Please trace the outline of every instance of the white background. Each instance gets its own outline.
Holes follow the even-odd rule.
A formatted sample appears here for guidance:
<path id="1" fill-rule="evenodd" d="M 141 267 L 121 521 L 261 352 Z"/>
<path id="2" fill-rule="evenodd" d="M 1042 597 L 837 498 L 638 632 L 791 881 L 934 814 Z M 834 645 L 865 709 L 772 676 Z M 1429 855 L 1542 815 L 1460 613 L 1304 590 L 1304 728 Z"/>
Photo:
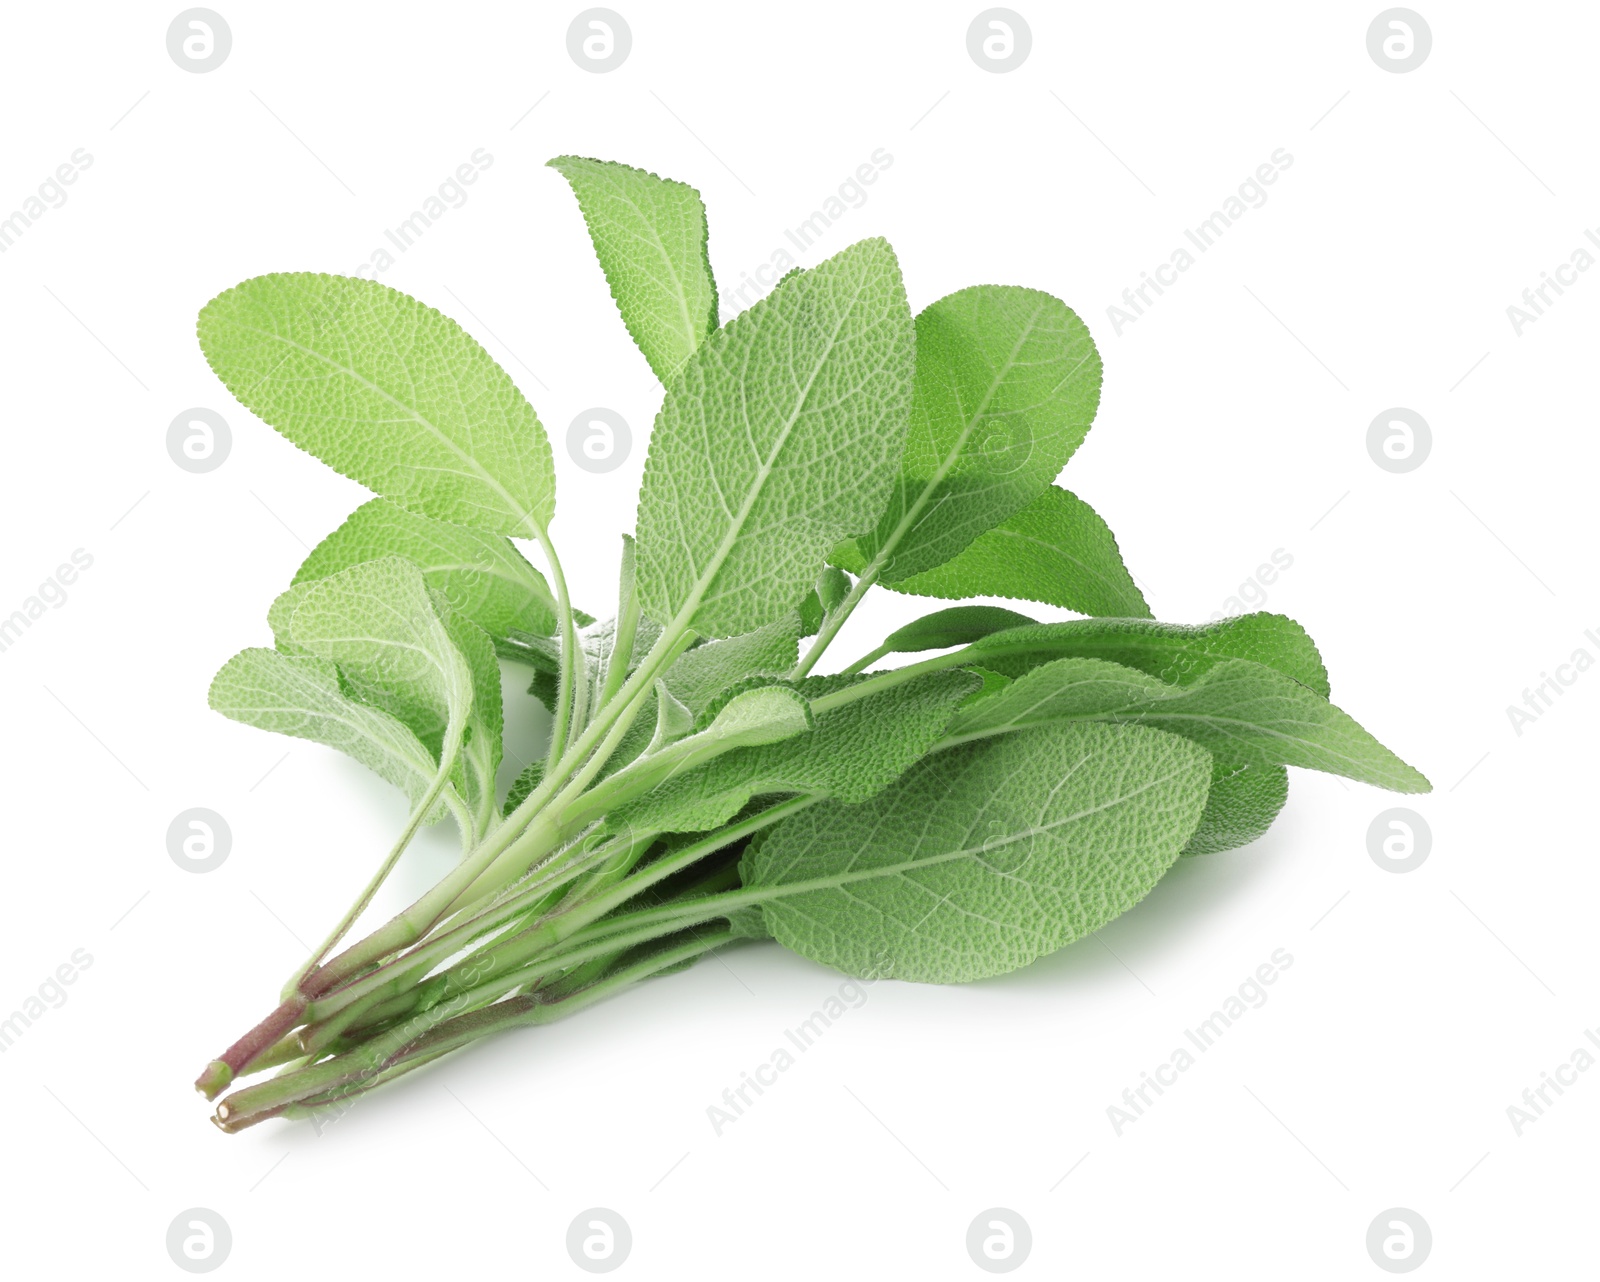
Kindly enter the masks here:
<path id="1" fill-rule="evenodd" d="M 1423 1277 L 1506 1278 L 1590 1272 L 1600 1070 L 1586 1073 L 1518 1136 L 1506 1111 L 1600 1024 L 1594 929 L 1594 670 L 1518 736 L 1505 711 L 1600 629 L 1593 569 L 1594 359 L 1600 271 L 1585 275 L 1518 337 L 1505 311 L 1599 227 L 1593 5 L 1422 5 L 1433 53 L 1414 73 L 1380 70 L 1365 47 L 1379 4 L 1017 5 L 1033 29 L 1031 57 L 1007 75 L 980 70 L 965 48 L 977 4 L 617 4 L 634 33 L 628 62 L 601 76 L 574 65 L 564 34 L 579 5 L 218 3 L 234 41 L 218 71 L 186 73 L 164 47 L 176 5 L 13 6 L 0 47 L 0 213 L 18 206 L 79 147 L 94 163 L 0 258 L 5 445 L 0 616 L 82 547 L 94 563 L 0 660 L 8 823 L 0 1014 L 19 1006 L 79 947 L 94 963 L 2 1056 L 4 1257 L 13 1277 L 180 1277 L 163 1244 L 172 1217 L 197 1205 L 223 1215 L 235 1241 L 220 1276 L 582 1276 L 565 1254 L 567 1224 L 588 1206 L 616 1209 L 635 1236 L 624 1277 L 978 1277 L 963 1240 L 978 1211 L 1010 1207 L 1033 1229 L 1023 1276 L 1376 1278 L 1364 1236 L 1386 1207 L 1420 1212 L 1435 1238 Z M 881 983 L 720 1138 L 705 1111 L 834 991 L 840 978 L 773 945 L 746 946 L 553 1027 L 504 1036 L 367 1099 L 331 1128 L 276 1123 L 224 1138 L 188 1085 L 202 1064 L 269 1007 L 284 976 L 356 891 L 402 818 L 398 796 L 330 752 L 233 725 L 205 708 L 208 678 L 234 650 L 267 640 L 264 611 L 306 552 L 365 496 L 245 413 L 209 374 L 192 335 L 196 310 L 224 287 L 267 270 L 353 271 L 477 147 L 493 166 L 381 279 L 456 316 L 520 382 L 557 442 L 558 538 L 578 603 L 606 612 L 659 390 L 615 315 L 570 192 L 544 160 L 570 152 L 623 160 L 696 184 L 710 209 L 712 261 L 724 288 L 755 268 L 878 147 L 894 164 L 801 262 L 881 234 L 899 250 L 914 310 L 965 284 L 1009 281 L 1055 292 L 1089 322 L 1107 367 L 1098 424 L 1063 478 L 1107 517 L 1160 618 L 1206 620 L 1279 548 L 1294 560 L 1265 596 L 1319 639 L 1339 703 L 1435 781 L 1435 794 L 1408 800 L 1434 834 L 1428 862 L 1397 876 L 1368 858 L 1367 825 L 1400 798 L 1298 772 L 1279 825 L 1252 847 L 1181 864 L 1142 905 L 1092 938 L 1013 976 L 960 989 Z M 1294 966 L 1145 1116 L 1115 1135 L 1106 1110 L 1279 947 Z M 1294 163 L 1222 240 L 1119 337 L 1108 309 L 1279 147 Z M 610 475 L 582 473 L 564 454 L 566 424 L 597 404 L 635 425 L 634 456 Z M 195 876 L 167 857 L 167 824 L 193 805 L 225 815 L 234 849 L 220 870 Z M 1395 476 L 1367 457 L 1367 424 L 1391 405 L 1423 414 L 1435 441 L 1423 467 Z M 234 445 L 217 471 L 190 475 L 166 455 L 168 422 L 193 405 L 224 414 Z M 861 609 L 833 651 L 840 665 L 927 604 L 886 597 Z M 454 840 L 440 828 L 403 870 L 397 897 L 438 875 Z M 514 750 L 530 750 L 528 704 L 511 682 Z"/>

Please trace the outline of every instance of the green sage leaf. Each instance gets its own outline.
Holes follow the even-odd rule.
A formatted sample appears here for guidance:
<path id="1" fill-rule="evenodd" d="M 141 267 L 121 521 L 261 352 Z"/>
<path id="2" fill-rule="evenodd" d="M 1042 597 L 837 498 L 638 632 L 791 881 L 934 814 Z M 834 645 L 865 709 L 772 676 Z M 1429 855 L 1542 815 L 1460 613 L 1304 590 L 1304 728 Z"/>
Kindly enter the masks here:
<path id="1" fill-rule="evenodd" d="M 880 648 L 886 652 L 911 653 L 971 644 L 993 633 L 1017 627 L 1036 624 L 1037 620 L 1004 608 L 977 605 L 951 607 L 920 618 L 890 634 Z"/>
<path id="2" fill-rule="evenodd" d="M 776 893 L 760 900 L 766 925 L 783 946 L 850 974 L 950 984 L 1012 971 L 1097 929 L 1140 901 L 1174 862 L 1200 820 L 1211 770 L 1210 754 L 1187 740 L 1145 727 L 1076 724 L 1048 726 L 930 756 L 863 805 L 824 802 L 789 817 L 745 853 L 740 877 L 749 890 Z"/>
<path id="3" fill-rule="evenodd" d="M 363 563 L 292 590 L 297 596 L 286 628 L 296 652 L 313 654 L 336 664 L 347 686 L 360 698 L 391 713 L 411 728 L 435 756 L 459 746 L 473 704 L 473 673 L 440 617 L 419 569 L 406 560 L 390 557 Z"/>
<path id="4" fill-rule="evenodd" d="M 627 330 L 663 384 L 668 383 L 718 323 L 717 295 L 709 260 L 706 212 L 698 192 L 692 187 L 626 165 L 568 155 L 546 162 L 570 182 L 588 227 L 595 251 Z"/>
<path id="5" fill-rule="evenodd" d="M 1327 673 L 1315 644 L 1299 624 L 1281 615 L 1255 612 L 1196 627 L 1131 619 L 1087 619 L 1026 626 L 991 634 L 961 652 L 962 657 L 1007 676 L 1015 676 L 1052 659 L 1065 656 L 1099 658 L 1118 663 L 1180 685 L 1192 682 L 1218 663 L 1231 658 L 1248 659 L 1276 669 L 1326 698 L 1329 692 Z"/>
<path id="6" fill-rule="evenodd" d="M 1182 852 L 1185 857 L 1216 853 L 1249 844 L 1266 833 L 1286 803 L 1288 787 L 1287 770 L 1282 766 L 1248 765 L 1226 761 L 1220 756 L 1215 759 L 1212 780 L 1205 810 L 1193 836 Z"/>
<path id="7" fill-rule="evenodd" d="M 281 273 L 252 278 L 216 297 L 200 313 L 198 332 L 202 350 L 215 373 L 241 403 L 296 444 L 338 471 L 412 512 L 455 524 L 529 538 L 546 529 L 554 513 L 554 475 L 550 445 L 535 413 L 503 369 L 457 323 L 415 299 L 373 280 L 312 273 Z"/>
<path id="8" fill-rule="evenodd" d="M 859 534 L 854 543 L 864 561 L 879 563 L 878 581 L 894 584 L 947 562 L 983 534 L 1031 503 L 1054 481 L 1091 426 L 1099 401 L 1102 364 L 1086 325 L 1063 302 L 1039 290 L 986 285 L 964 289 L 936 301 L 916 317 L 916 388 L 905 450 L 887 506 L 873 531 Z"/>
<path id="9" fill-rule="evenodd" d="M 667 626 L 719 638 L 750 632 L 795 610 L 821 570 L 828 549 L 878 519 L 904 440 L 914 361 L 912 325 L 896 258 L 884 240 L 867 240 L 796 276 L 704 341 L 669 387 L 654 428 L 638 508 L 636 582 L 643 613 Z"/>
<path id="10" fill-rule="evenodd" d="M 293 584 L 314 581 L 357 564 L 387 556 L 401 556 L 419 567 L 428 586 L 443 593 L 452 611 L 471 621 L 497 641 L 515 630 L 548 637 L 557 630 L 557 604 L 544 578 L 507 538 L 417 515 L 384 499 L 375 499 L 362 506 L 312 550 L 295 575 Z"/>
<path id="11" fill-rule="evenodd" d="M 978 537 L 952 559 L 937 567 L 886 585 L 902 593 L 950 599 L 974 596 L 993 596 L 1042 602 L 1090 616 L 1150 618 L 1150 609 L 1123 562 L 1117 543 L 1108 526 L 1088 504 L 1060 487 L 1051 487 L 1020 511 Z"/>
<path id="12" fill-rule="evenodd" d="M 235 655 L 216 675 L 208 692 L 209 706 L 235 721 L 332 747 L 364 765 L 404 792 L 414 807 L 423 800 L 440 769 L 432 754 L 406 724 L 380 709 L 351 698 L 342 690 L 337 669 L 327 660 L 308 655 L 286 655 L 274 649 L 252 648 Z M 429 823 L 442 817 L 443 804 L 427 819 Z"/>
<path id="13" fill-rule="evenodd" d="M 708 829 L 728 821 L 755 795 L 799 792 L 859 803 L 881 790 L 923 756 L 943 734 L 958 703 L 978 686 L 975 678 L 964 672 L 931 673 L 897 686 L 838 706 L 819 714 L 812 732 L 766 746 L 740 749 L 721 755 L 696 770 L 676 774 L 649 793 L 617 809 L 614 820 L 640 830 L 684 832 Z M 814 701 L 859 685 L 864 677 L 834 676 L 805 679 L 799 690 Z"/>
<path id="14" fill-rule="evenodd" d="M 1327 772 L 1395 791 L 1410 793 L 1430 791 L 1428 781 L 1322 696 L 1275 669 L 1247 660 L 1227 659 L 1178 685 L 1123 665 L 1090 658 L 1062 658 L 1033 668 L 993 695 L 966 706 L 952 720 L 949 739 L 956 742 L 1053 723 L 1097 720 L 1148 725 L 1194 740 L 1230 762 L 1263 767 L 1290 765 Z"/>

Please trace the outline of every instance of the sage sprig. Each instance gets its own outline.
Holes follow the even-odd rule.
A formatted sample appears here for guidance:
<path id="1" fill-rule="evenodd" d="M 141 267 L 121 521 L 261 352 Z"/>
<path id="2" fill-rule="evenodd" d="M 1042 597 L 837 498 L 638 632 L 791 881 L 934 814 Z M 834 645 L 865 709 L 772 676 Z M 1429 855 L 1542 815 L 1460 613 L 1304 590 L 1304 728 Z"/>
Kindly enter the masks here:
<path id="1" fill-rule="evenodd" d="M 289 979 L 274 1010 L 208 1065 L 197 1082 L 227 1132 L 346 1100 L 506 1027 L 547 1022 L 739 940 L 764 938 L 851 975 L 949 983 L 1002 974 L 1082 938 L 1137 903 L 1180 857 L 1224 850 L 1259 837 L 1284 805 L 1289 765 L 1408 793 L 1430 785 L 1330 702 L 1321 656 L 1298 624 L 1268 613 L 1190 627 L 1155 622 L 1103 519 L 1056 479 L 1090 428 L 1100 399 L 1101 359 L 1080 317 L 1046 292 L 996 284 L 961 289 L 912 315 L 894 250 L 873 238 L 785 278 L 766 299 L 719 326 L 703 205 L 693 188 L 618 164 L 566 156 L 550 162 L 574 190 L 622 321 L 664 387 L 612 617 L 598 622 L 574 608 L 550 530 L 556 498 L 551 448 L 536 413 L 506 373 L 455 321 L 372 280 L 290 272 L 245 280 L 203 308 L 198 335 L 209 365 L 240 402 L 293 442 L 376 494 L 313 550 L 268 614 L 274 645 L 242 650 L 214 678 L 210 704 L 232 719 L 339 748 L 403 791 L 409 816 L 351 909 Z M 939 598 L 1002 597 L 1086 616 L 1055 623 L 984 603 L 937 609 L 826 675 L 814 675 L 847 619 L 873 587 Z M 346 938 L 422 826 L 447 820 L 461 833 L 461 861 L 422 897 L 360 940 Z M 522 664 L 551 724 L 546 752 L 501 795 L 501 663 Z M 542 573 L 513 540 L 536 546 Z"/>

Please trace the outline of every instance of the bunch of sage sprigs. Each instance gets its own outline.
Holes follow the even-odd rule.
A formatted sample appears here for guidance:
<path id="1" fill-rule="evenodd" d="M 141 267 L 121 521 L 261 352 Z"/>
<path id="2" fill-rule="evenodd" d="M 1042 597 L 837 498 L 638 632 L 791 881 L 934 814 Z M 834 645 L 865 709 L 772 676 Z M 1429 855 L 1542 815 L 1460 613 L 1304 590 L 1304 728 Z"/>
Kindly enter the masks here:
<path id="1" fill-rule="evenodd" d="M 208 1065 L 195 1084 L 208 1099 L 271 1069 L 220 1100 L 214 1119 L 226 1132 L 344 1101 L 499 1030 L 551 1021 L 740 939 L 765 938 L 853 976 L 956 983 L 1010 971 L 1081 938 L 1135 905 L 1179 858 L 1236 847 L 1262 834 L 1284 805 L 1289 764 L 1409 793 L 1430 785 L 1332 704 L 1318 649 L 1291 619 L 1262 612 L 1195 627 L 1154 622 L 1102 518 L 1055 480 L 1092 425 L 1102 364 L 1084 322 L 1054 296 L 1028 288 L 979 284 L 911 312 L 894 251 L 872 238 L 784 278 L 767 298 L 720 326 L 703 206 L 695 189 L 619 164 L 565 156 L 550 163 L 572 186 L 623 322 L 664 387 L 612 616 L 599 623 L 575 608 L 549 530 L 556 506 L 551 446 L 533 409 L 501 367 L 455 321 L 371 279 L 291 272 L 247 279 L 203 308 L 198 333 L 207 361 L 237 399 L 288 439 L 377 494 L 315 548 L 268 613 L 274 645 L 241 651 L 215 676 L 209 702 L 228 718 L 339 748 L 398 787 L 410 806 L 397 838 L 355 903 L 287 983 L 276 1008 Z M 919 618 L 832 675 L 813 675 L 843 625 L 872 588 L 928 597 L 1034 600 L 1084 617 L 1048 624 L 991 604 L 954 605 Z M 460 831 L 461 861 L 423 896 L 358 942 L 344 940 L 420 829 L 446 819 Z M 549 716 L 548 749 L 501 794 L 501 660 L 524 665 Z M 536 543 L 546 572 L 536 571 L 512 539 Z"/>

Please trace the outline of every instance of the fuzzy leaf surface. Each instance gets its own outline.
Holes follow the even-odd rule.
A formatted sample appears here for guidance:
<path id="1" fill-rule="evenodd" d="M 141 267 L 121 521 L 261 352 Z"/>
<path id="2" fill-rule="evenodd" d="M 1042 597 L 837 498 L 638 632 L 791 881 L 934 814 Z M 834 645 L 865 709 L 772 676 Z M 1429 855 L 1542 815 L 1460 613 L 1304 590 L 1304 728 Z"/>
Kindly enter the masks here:
<path id="1" fill-rule="evenodd" d="M 1216 664 L 1230 658 L 1248 659 L 1276 669 L 1326 698 L 1329 692 L 1327 673 L 1315 644 L 1298 623 L 1279 614 L 1254 613 L 1196 627 L 1131 619 L 1086 619 L 1021 627 L 989 635 L 960 653 L 965 659 L 1006 676 L 1016 676 L 1041 663 L 1062 656 L 1093 657 L 1119 663 L 1179 685 L 1194 681 Z"/>
<path id="2" fill-rule="evenodd" d="M 557 604 L 545 579 L 507 538 L 417 515 L 380 497 L 362 506 L 312 550 L 294 577 L 293 584 L 317 580 L 357 564 L 387 556 L 401 556 L 419 567 L 428 586 L 443 593 L 452 611 L 476 624 L 493 638 L 505 638 L 513 629 L 546 637 L 557 630 Z"/>
<path id="3" fill-rule="evenodd" d="M 503 369 L 458 324 L 418 300 L 373 280 L 313 273 L 277 273 L 247 280 L 213 299 L 199 314 L 199 344 L 214 372 L 241 403 L 297 445 L 343 474 L 409 510 L 435 519 L 503 534 L 531 535 L 548 527 L 554 512 L 554 474 L 550 445 L 534 411 Z"/>
<path id="4" fill-rule="evenodd" d="M 875 529 L 854 540 L 864 559 L 882 558 L 879 580 L 890 585 L 949 561 L 980 536 L 1028 505 L 1052 482 L 1089 431 L 1098 405 L 1102 370 L 1099 356 L 1086 326 L 1067 306 L 1047 293 L 1018 287 L 986 285 L 963 289 L 933 303 L 916 317 L 916 383 L 906 447 L 889 501 Z"/>
<path id="5" fill-rule="evenodd" d="M 1266 833 L 1286 803 L 1288 788 L 1287 770 L 1282 766 L 1244 765 L 1217 757 L 1214 765 L 1212 783 L 1201 821 L 1182 854 L 1186 857 L 1220 852 L 1249 844 Z"/>
<path id="6" fill-rule="evenodd" d="M 828 549 L 877 521 L 904 442 L 914 363 L 912 324 L 897 261 L 884 240 L 862 241 L 810 270 L 799 274 L 704 341 L 670 385 L 654 426 L 638 507 L 636 589 L 645 616 L 710 637 L 730 637 L 755 630 L 796 609 L 822 569 Z"/>
<path id="7" fill-rule="evenodd" d="M 890 634 L 883 643 L 883 649 L 898 653 L 911 653 L 971 644 L 993 633 L 1013 628 L 1036 624 L 1037 620 L 1001 607 L 973 605 L 951 607 L 920 618 Z"/>
<path id="8" fill-rule="evenodd" d="M 696 720 L 708 710 L 718 695 L 743 680 L 758 677 L 779 678 L 791 668 L 796 660 L 802 623 L 798 608 L 750 633 L 697 645 L 677 658 L 661 679 L 671 696 L 683 704 Z M 648 747 L 660 709 L 652 693 L 607 765 L 607 771 L 615 771 L 635 758 Z M 646 619 L 640 629 L 647 623 L 653 633 L 659 630 Z"/>
<path id="9" fill-rule="evenodd" d="M 1173 684 L 1123 665 L 1098 659 L 1062 658 L 1029 670 L 999 692 L 965 707 L 951 722 L 950 739 L 959 740 L 1013 732 L 1027 727 L 1061 722 L 1096 720 L 1147 725 L 1189 738 L 1229 761 L 1263 767 L 1289 765 L 1318 770 L 1400 792 L 1426 792 L 1431 788 L 1426 779 L 1388 750 L 1345 713 L 1302 684 L 1263 664 L 1237 659 L 1218 662 L 1184 684 Z"/>
<path id="10" fill-rule="evenodd" d="M 719 709 L 704 730 L 676 739 L 630 763 L 607 778 L 569 812 L 587 821 L 607 816 L 610 830 L 652 827 L 658 831 L 687 831 L 682 826 L 644 824 L 635 819 L 632 807 L 637 799 L 697 773 L 704 764 L 794 739 L 808 739 L 816 723 L 810 704 L 800 691 L 787 684 L 754 685 L 731 696 Z"/>
<path id="11" fill-rule="evenodd" d="M 718 323 L 717 295 L 709 260 L 707 219 L 701 197 L 693 187 L 627 165 L 568 155 L 546 162 L 568 180 L 579 202 L 598 259 L 627 330 L 662 383 L 667 384 Z"/>
<path id="12" fill-rule="evenodd" d="M 731 819 L 754 796 L 772 793 L 809 793 L 858 803 L 880 791 L 924 755 L 943 734 L 957 704 L 977 687 L 977 680 L 965 672 L 933 673 L 818 714 L 812 732 L 774 744 L 729 752 L 692 771 L 673 776 L 654 790 L 619 809 L 612 818 L 642 831 L 695 831 L 712 828 Z M 836 676 L 806 679 L 798 684 L 802 694 L 814 701 L 849 688 L 865 678 Z"/>
<path id="13" fill-rule="evenodd" d="M 360 564 L 292 590 L 297 595 L 286 629 L 296 652 L 313 654 L 336 664 L 349 687 L 360 698 L 399 717 L 435 755 L 464 734 L 474 697 L 473 674 L 441 619 L 419 569 L 406 560 L 390 557 Z"/>
<path id="14" fill-rule="evenodd" d="M 536 760 L 523 768 L 517 775 L 510 786 L 502 809 L 504 815 L 509 816 L 536 790 L 543 781 L 545 770 L 544 760 Z"/>
<path id="15" fill-rule="evenodd" d="M 503 755 L 503 705 L 499 666 L 491 638 L 471 620 L 452 612 L 439 592 L 436 597 L 436 608 L 452 644 L 470 672 L 472 695 L 462 743 L 455 765 L 455 781 L 481 832 L 489 826 L 496 813 L 496 779 Z"/>
<path id="16" fill-rule="evenodd" d="M 739 636 L 704 643 L 687 651 L 666 671 L 665 681 L 669 689 L 698 716 L 711 704 L 716 695 L 742 679 L 752 676 L 781 675 L 789 670 L 797 657 L 801 621 L 796 610 L 760 628 Z"/>
<path id="17" fill-rule="evenodd" d="M 1090 616 L 1150 618 L 1150 609 L 1123 562 L 1115 537 L 1102 518 L 1086 503 L 1068 491 L 1053 485 L 1028 505 L 979 537 L 952 559 L 932 569 L 886 585 L 901 593 L 949 599 L 977 596 L 992 596 L 1042 602 Z"/>
<path id="18" fill-rule="evenodd" d="M 762 913 L 773 936 L 789 949 L 850 974 L 933 982 L 963 982 L 1012 971 L 1097 929 L 1141 900 L 1177 858 L 1202 813 L 1211 767 L 1210 754 L 1189 741 L 1144 727 L 1074 724 L 1043 727 L 928 757 L 877 796 L 858 806 L 828 801 L 791 816 L 748 850 L 740 866 L 743 884 L 756 891 L 786 888 L 781 897 L 761 899 Z"/>
<path id="19" fill-rule="evenodd" d="M 405 793 L 413 805 L 419 804 L 439 772 L 433 756 L 407 725 L 380 709 L 348 697 L 340 687 L 338 671 L 331 662 L 309 655 L 290 656 L 273 649 L 251 648 L 237 654 L 215 675 L 207 699 L 212 708 L 235 721 L 332 747 L 368 767 Z"/>

